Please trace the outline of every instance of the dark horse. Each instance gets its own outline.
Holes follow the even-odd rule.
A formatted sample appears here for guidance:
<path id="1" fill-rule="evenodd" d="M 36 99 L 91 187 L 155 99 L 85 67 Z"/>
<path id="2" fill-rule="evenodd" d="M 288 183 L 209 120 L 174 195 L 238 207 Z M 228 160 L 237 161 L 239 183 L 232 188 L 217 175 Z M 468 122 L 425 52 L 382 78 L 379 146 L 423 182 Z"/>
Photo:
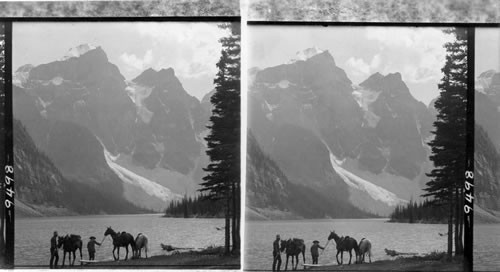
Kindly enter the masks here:
<path id="1" fill-rule="evenodd" d="M 131 247 L 132 253 L 135 252 L 135 247 L 136 249 L 134 237 L 130 234 L 125 232 L 117 233 L 110 227 L 108 227 L 104 234 L 104 236 L 111 235 L 113 242 L 113 254 L 114 260 L 119 260 L 120 252 L 120 247 L 125 247 L 126 251 L 126 255 L 125 260 L 127 260 L 129 251 L 128 249 L 128 245 L 132 246 Z M 115 256 L 115 250 L 118 249 L 117 253 L 118 257 Z"/>
<path id="2" fill-rule="evenodd" d="M 328 240 L 334 239 L 336 244 L 337 253 L 336 256 L 338 264 L 343 264 L 343 251 L 348 251 L 349 253 L 350 258 L 349 260 L 349 264 L 351 264 L 352 256 L 352 250 L 354 249 L 356 256 L 358 255 L 358 251 L 359 251 L 357 242 L 355 239 L 348 236 L 344 237 L 339 237 L 333 230 L 328 237 Z M 339 262 L 338 256 L 340 252 L 341 256 L 341 261 Z"/>
<path id="3" fill-rule="evenodd" d="M 298 256 L 299 256 L 301 252 L 303 256 L 303 261 L 305 264 L 305 251 L 306 247 L 304 241 L 305 240 L 294 238 L 293 239 L 289 239 L 281 242 L 281 252 L 285 251 L 286 255 L 286 258 L 285 271 L 287 270 L 288 262 L 290 256 L 292 256 L 292 270 L 296 270 L 299 262 Z M 295 266 L 294 265 L 294 257 L 296 261 Z"/>
<path id="4" fill-rule="evenodd" d="M 58 246 L 59 248 L 63 247 L 63 260 L 62 265 L 64 268 L 66 253 L 68 253 L 69 263 L 70 266 L 74 266 L 74 263 L 76 259 L 75 253 L 78 248 L 80 252 L 80 261 L 82 258 L 82 245 L 83 243 L 81 239 L 81 236 L 72 234 L 71 235 L 67 235 L 63 237 L 59 237 L 58 240 Z M 71 263 L 71 252 L 73 255 L 73 260 Z"/>

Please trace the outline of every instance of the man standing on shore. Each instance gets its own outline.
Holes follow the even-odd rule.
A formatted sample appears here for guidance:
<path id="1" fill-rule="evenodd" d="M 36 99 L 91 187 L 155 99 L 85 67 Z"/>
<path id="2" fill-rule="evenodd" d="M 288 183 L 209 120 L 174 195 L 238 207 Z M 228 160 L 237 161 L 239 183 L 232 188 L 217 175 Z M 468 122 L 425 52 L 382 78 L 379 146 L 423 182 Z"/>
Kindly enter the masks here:
<path id="1" fill-rule="evenodd" d="M 58 235 L 57 231 L 54 231 L 53 236 L 50 241 L 51 241 L 51 245 L 50 250 L 51 254 L 50 263 L 50 268 L 57 268 L 57 266 L 59 258 L 58 254 L 57 241 Z"/>
<path id="2" fill-rule="evenodd" d="M 273 243 L 273 265 L 272 270 L 275 271 L 280 271 L 281 262 L 280 247 L 280 234 L 276 235 L 276 239 Z M 276 267 L 277 265 L 277 269 Z"/>

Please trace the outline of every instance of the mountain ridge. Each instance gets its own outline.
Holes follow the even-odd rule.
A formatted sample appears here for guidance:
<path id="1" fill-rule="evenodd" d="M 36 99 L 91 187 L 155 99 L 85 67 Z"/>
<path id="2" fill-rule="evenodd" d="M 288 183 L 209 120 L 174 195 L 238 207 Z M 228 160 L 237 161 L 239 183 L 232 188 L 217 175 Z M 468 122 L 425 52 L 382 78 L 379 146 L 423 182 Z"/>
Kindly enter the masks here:
<path id="1" fill-rule="evenodd" d="M 257 141 L 275 162 L 293 184 L 299 184 L 312 188 L 322 188 L 332 185 L 342 187 L 348 190 L 349 202 L 366 212 L 383 215 L 390 213 L 397 205 L 409 200 L 404 197 L 421 195 L 421 188 L 426 179 L 424 174 L 431 166 L 428 159 L 429 149 L 426 143 L 430 136 L 434 118 L 426 105 L 414 98 L 398 72 L 386 75 L 375 73 L 358 85 L 353 84 L 344 70 L 336 65 L 333 56 L 325 50 L 304 60 L 251 71 L 253 79 L 249 88 L 249 127 L 253 132 Z M 369 188 L 392 197 L 395 201 L 381 201 Z M 381 180 L 378 176 L 394 177 L 393 184 Z M 391 186 L 398 182 L 405 185 Z M 372 178 L 374 180 L 367 180 L 361 176 Z"/>

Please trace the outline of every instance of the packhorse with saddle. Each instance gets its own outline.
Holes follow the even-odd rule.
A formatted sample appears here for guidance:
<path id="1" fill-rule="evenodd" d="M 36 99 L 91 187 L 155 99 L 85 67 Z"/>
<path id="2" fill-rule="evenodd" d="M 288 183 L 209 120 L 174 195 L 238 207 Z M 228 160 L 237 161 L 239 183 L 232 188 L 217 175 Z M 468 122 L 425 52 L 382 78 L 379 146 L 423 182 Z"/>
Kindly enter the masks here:
<path id="1" fill-rule="evenodd" d="M 371 264 L 371 243 L 367 238 L 362 238 L 359 243 L 353 238 L 349 236 L 340 236 L 335 233 L 335 231 L 331 231 L 328 237 L 328 241 L 326 247 L 331 240 L 335 241 L 337 251 L 336 258 L 338 265 L 343 265 L 343 252 L 345 251 L 349 253 L 349 266 L 352 262 L 352 251 L 354 251 L 355 257 L 355 263 L 361 263 L 365 262 L 365 256 L 368 255 L 369 261 Z M 285 240 L 280 240 L 279 234 L 273 244 L 273 271 L 279 271 L 281 262 L 280 252 L 285 252 L 286 256 L 285 271 L 287 270 L 289 257 L 291 257 L 292 263 L 292 270 L 296 270 L 299 262 L 299 256 L 302 254 L 303 263 L 305 264 L 305 254 L 306 246 L 303 239 L 296 238 L 292 238 Z M 277 245 L 281 242 L 278 253 L 277 251 Z M 315 247 L 318 247 L 318 241 L 315 241 Z M 279 263 L 275 263 L 277 259 Z M 317 255 L 316 257 L 316 263 L 317 261 Z"/>
<path id="2" fill-rule="evenodd" d="M 108 235 L 112 237 L 113 249 L 112 251 L 114 260 L 117 261 L 120 259 L 120 247 L 125 247 L 126 252 L 125 259 L 126 261 L 128 259 L 129 249 L 129 245 L 132 252 L 132 258 L 140 258 L 143 247 L 147 258 L 148 240 L 147 236 L 141 233 L 139 233 L 135 239 L 130 233 L 124 232 L 116 232 L 109 226 L 105 231 L 103 241 Z M 82 262 L 82 249 L 83 243 L 80 235 L 72 234 L 62 236 L 58 236 L 57 232 L 54 232 L 54 235 L 51 240 L 51 255 L 50 268 L 57 268 L 57 264 L 59 257 L 57 252 L 59 248 L 63 248 L 63 259 L 62 266 L 65 266 L 66 253 L 68 253 L 69 263 L 70 266 L 74 266 L 76 258 L 76 251 L 79 250 L 80 255 L 80 259 Z M 95 237 L 91 236 L 91 240 L 94 241 Z M 101 243 L 95 243 L 99 245 Z M 89 256 L 92 260 L 92 256 Z M 73 260 L 71 257 L 72 254 Z"/>

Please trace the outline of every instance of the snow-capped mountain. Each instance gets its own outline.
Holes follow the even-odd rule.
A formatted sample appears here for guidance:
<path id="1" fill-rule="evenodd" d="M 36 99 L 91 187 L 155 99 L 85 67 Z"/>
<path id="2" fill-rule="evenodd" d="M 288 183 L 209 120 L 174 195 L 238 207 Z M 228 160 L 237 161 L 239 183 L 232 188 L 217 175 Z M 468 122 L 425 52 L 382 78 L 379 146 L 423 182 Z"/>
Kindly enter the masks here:
<path id="1" fill-rule="evenodd" d="M 81 44 L 76 47 L 70 48 L 66 54 L 59 60 L 63 61 L 72 58 L 77 58 L 92 50 L 97 49 L 97 46 L 90 44 Z"/>
<path id="2" fill-rule="evenodd" d="M 22 122 L 38 147 L 48 155 L 65 177 L 98 186 L 103 186 L 110 180 L 120 180 L 121 196 L 139 207 L 160 211 L 166 207 L 169 201 L 180 198 L 184 194 L 193 195 L 198 188 L 207 160 L 203 138 L 210 112 L 200 105 L 200 101 L 187 93 L 171 68 L 159 70 L 148 69 L 130 82 L 122 76 L 117 66 L 110 63 L 102 47 L 85 44 L 70 50 L 62 59 L 33 67 L 27 65 L 19 68 L 15 75 L 17 85 L 14 91 L 14 116 Z"/>
<path id="3" fill-rule="evenodd" d="M 249 92 L 249 126 L 259 144 L 283 172 L 290 182 L 320 191 L 330 191 L 334 196 L 333 190 L 346 190 L 346 201 L 360 209 L 375 214 L 388 215 L 396 206 L 419 196 L 431 165 L 428 159 L 429 149 L 426 142 L 429 138 L 434 118 L 426 105 L 413 98 L 399 73 L 384 75 L 377 73 L 358 84 L 353 84 L 344 71 L 336 65 L 332 56 L 327 50 L 306 49 L 300 59 L 290 63 L 260 70 L 254 69 Z"/>
<path id="4" fill-rule="evenodd" d="M 315 47 L 305 49 L 305 50 L 297 52 L 295 58 L 292 58 L 289 62 L 289 63 L 293 63 L 299 61 L 305 61 L 310 58 L 316 55 L 323 53 L 326 50 L 323 50 L 315 46 Z"/>

